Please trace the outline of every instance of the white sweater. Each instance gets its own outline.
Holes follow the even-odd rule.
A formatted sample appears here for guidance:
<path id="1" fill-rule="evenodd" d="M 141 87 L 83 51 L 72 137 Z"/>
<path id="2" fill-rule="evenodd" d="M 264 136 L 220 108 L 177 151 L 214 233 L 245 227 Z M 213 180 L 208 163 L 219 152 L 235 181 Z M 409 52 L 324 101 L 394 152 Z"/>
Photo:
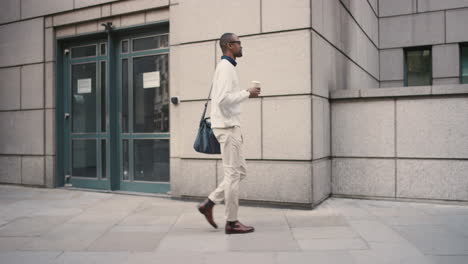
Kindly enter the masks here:
<path id="1" fill-rule="evenodd" d="M 234 65 L 232 65 L 227 59 L 221 59 L 216 68 L 213 79 L 213 85 L 211 97 L 212 98 L 211 113 L 211 118 L 212 128 L 224 128 L 236 126 L 240 126 L 241 103 L 249 98 L 250 93 L 246 90 L 240 88 L 237 72 Z"/>

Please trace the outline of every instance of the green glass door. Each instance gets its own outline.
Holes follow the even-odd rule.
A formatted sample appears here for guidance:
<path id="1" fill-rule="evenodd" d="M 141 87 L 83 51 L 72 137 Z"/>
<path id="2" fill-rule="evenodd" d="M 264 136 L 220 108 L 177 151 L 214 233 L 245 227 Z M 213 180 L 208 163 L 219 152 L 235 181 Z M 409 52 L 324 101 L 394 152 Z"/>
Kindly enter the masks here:
<path id="1" fill-rule="evenodd" d="M 65 173 L 65 183 L 74 187 L 102 189 L 109 189 L 109 146 L 108 141 L 109 137 L 108 92 L 107 78 L 108 74 L 107 45 L 106 40 L 78 45 L 71 45 L 65 48 L 64 53 L 64 103 L 64 121 Z"/>
<path id="2" fill-rule="evenodd" d="M 120 158 L 120 190 L 160 193 L 166 193 L 170 190 L 169 151 L 169 57 L 168 33 L 152 35 L 131 35 L 122 37 L 119 41 L 118 50 L 118 65 L 117 70 L 119 94 L 119 133 L 118 137 Z"/>
<path id="3" fill-rule="evenodd" d="M 93 41 L 70 40 L 60 45 L 63 56 L 59 56 L 61 67 L 57 70 L 61 76 L 58 89 L 58 97 L 64 101 L 58 101 L 59 155 L 59 170 L 66 186 L 97 189 L 157 193 L 166 193 L 170 191 L 169 135 L 169 63 L 168 26 L 163 26 L 156 29 L 120 33 L 115 32 L 102 39 L 96 37 Z"/>

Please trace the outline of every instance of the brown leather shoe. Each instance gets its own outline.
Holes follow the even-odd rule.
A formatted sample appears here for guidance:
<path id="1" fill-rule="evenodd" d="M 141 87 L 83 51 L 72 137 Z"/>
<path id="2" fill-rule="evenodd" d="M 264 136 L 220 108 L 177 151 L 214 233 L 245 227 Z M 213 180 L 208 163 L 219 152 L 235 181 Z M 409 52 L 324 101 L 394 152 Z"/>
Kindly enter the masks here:
<path id="1" fill-rule="evenodd" d="M 254 227 L 250 226 L 246 226 L 239 222 L 240 221 L 235 221 L 237 222 L 232 226 L 231 225 L 229 222 L 226 222 L 225 231 L 226 234 L 237 234 L 250 233 L 255 231 Z"/>
<path id="2" fill-rule="evenodd" d="M 213 208 L 215 204 L 209 199 L 205 199 L 202 203 L 198 205 L 198 209 L 200 213 L 204 215 L 209 224 L 215 228 L 218 228 L 217 224 L 214 222 L 213 215 Z"/>

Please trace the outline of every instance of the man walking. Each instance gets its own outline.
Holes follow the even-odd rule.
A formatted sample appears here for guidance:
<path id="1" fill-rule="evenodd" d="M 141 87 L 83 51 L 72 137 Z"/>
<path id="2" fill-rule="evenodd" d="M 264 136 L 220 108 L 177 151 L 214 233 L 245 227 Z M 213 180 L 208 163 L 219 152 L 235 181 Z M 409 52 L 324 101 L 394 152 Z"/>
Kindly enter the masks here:
<path id="1" fill-rule="evenodd" d="M 240 124 L 241 103 L 250 98 L 258 97 L 260 93 L 260 88 L 251 88 L 244 90 L 239 88 L 239 81 L 235 67 L 237 66 L 236 57 L 242 57 L 242 49 L 241 42 L 236 34 L 230 33 L 224 33 L 220 39 L 220 46 L 223 53 L 221 60 L 217 65 L 213 79 L 211 115 L 211 123 L 213 132 L 220 143 L 224 174 L 224 178 L 220 185 L 198 206 L 198 210 L 204 215 L 207 220 L 213 227 L 218 228 L 213 218 L 213 206 L 225 200 L 226 210 L 225 215 L 226 221 L 225 230 L 225 234 L 248 233 L 255 231 L 253 227 L 244 225 L 238 221 L 239 182 L 246 177 L 246 163 L 243 154 L 243 137 Z"/>

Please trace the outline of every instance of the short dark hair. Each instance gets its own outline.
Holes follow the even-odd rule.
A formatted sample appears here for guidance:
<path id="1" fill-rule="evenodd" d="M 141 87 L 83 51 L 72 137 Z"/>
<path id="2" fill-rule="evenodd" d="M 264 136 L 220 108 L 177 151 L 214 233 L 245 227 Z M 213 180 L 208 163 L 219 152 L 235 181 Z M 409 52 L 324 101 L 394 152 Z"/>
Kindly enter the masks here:
<path id="1" fill-rule="evenodd" d="M 221 37 L 219 41 L 220 41 L 220 48 L 224 53 L 227 47 L 227 45 L 231 40 L 232 42 L 233 36 L 236 34 L 232 33 L 224 33 Z"/>

